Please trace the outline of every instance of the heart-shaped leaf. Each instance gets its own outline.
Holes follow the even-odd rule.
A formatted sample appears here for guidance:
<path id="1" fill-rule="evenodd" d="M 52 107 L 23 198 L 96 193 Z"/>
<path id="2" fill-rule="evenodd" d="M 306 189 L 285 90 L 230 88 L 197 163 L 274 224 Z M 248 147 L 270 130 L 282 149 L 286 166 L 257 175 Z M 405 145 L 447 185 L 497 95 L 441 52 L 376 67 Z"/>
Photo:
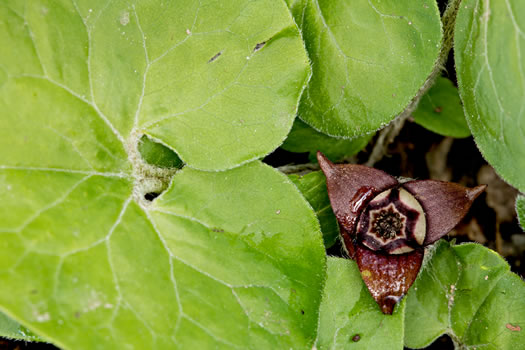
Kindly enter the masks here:
<path id="1" fill-rule="evenodd" d="M 416 122 L 427 129 L 444 136 L 462 138 L 470 136 L 471 134 L 465 118 L 461 101 L 457 89 L 449 79 L 442 77 L 438 77 L 435 83 L 427 93 L 420 101 L 417 110 L 413 112 L 413 116 Z"/>
<path id="2" fill-rule="evenodd" d="M 0 3 L 0 44 L 10 49 L 0 56 L 0 274 L 0 311 L 63 349 L 176 348 L 304 348 L 312 345 L 316 334 L 320 297 L 325 274 L 325 257 L 318 222 L 309 205 L 286 176 L 257 161 L 223 172 L 204 172 L 190 168 L 225 169 L 269 153 L 282 141 L 292 124 L 298 99 L 308 74 L 308 65 L 300 37 L 285 5 L 278 1 L 198 2 L 129 2 L 45 1 Z M 147 133 L 154 148 L 162 144 L 175 149 L 188 166 L 178 172 L 167 149 L 156 159 L 140 141 Z M 147 200 L 149 191 L 170 185 L 170 189 L 152 202 Z"/>
<path id="3" fill-rule="evenodd" d="M 115 135 L 118 142 L 127 143 L 129 136 L 145 133 L 174 149 L 183 160 L 196 169 L 226 169 L 268 154 L 282 142 L 289 131 L 296 113 L 298 100 L 310 72 L 307 56 L 297 28 L 285 4 L 275 0 L 251 1 L 243 0 L 221 4 L 211 1 L 180 1 L 167 3 L 159 0 L 133 3 L 125 1 L 109 2 L 40 0 L 28 2 L 5 2 L 0 5 L 0 44 L 9 49 L 0 56 L 0 86 L 4 86 L 2 109 L 3 119 L 10 127 L 1 127 L 0 137 L 5 140 L 26 132 L 28 128 L 40 130 L 40 142 L 50 144 L 51 139 L 64 145 L 77 141 L 62 129 L 35 118 L 30 125 L 18 116 L 23 113 L 48 116 L 52 109 L 55 119 L 64 113 L 90 115 L 77 129 L 99 128 Z M 32 88 L 21 95 L 13 95 L 15 86 Z M 66 157 L 76 153 L 73 146 L 63 152 Z M 33 147 L 22 141 L 16 143 L 17 148 Z"/>
<path id="4" fill-rule="evenodd" d="M 503 179 L 523 192 L 525 191 L 525 124 L 525 55 L 520 54 L 525 42 L 525 30 L 522 20 L 525 16 L 525 8 L 521 0 L 492 1 L 486 0 L 464 0 L 461 4 L 456 20 L 454 50 L 460 94 L 462 98 L 468 123 L 478 146 L 483 155 Z"/>
<path id="5" fill-rule="evenodd" d="M 323 236 L 325 247 L 328 248 L 332 246 L 339 238 L 339 229 L 337 221 L 331 207 L 330 202 L 326 188 L 326 179 L 324 175 L 321 171 L 315 171 L 303 176 L 299 176 L 294 174 L 289 175 L 290 180 L 297 186 L 306 200 L 307 200 L 314 210 L 320 223 L 321 229 Z"/>
<path id="6" fill-rule="evenodd" d="M 435 0 L 413 1 L 388 1 L 366 0 L 354 1 L 334 0 L 287 1 L 302 32 L 312 64 L 313 75 L 301 100 L 299 111 L 299 117 L 317 130 L 332 136 L 350 138 L 372 132 L 386 125 L 408 105 L 430 74 L 438 57 L 442 37 L 440 16 Z"/>
<path id="7" fill-rule="evenodd" d="M 366 147 L 373 134 L 358 137 L 351 140 L 331 137 L 327 135 L 317 131 L 300 120 L 296 119 L 293 125 L 290 133 L 284 142 L 281 147 L 286 150 L 300 153 L 305 152 L 309 152 L 309 159 L 313 162 L 317 162 L 316 153 L 320 151 L 333 161 L 340 161 L 347 157 L 354 155 Z"/>
<path id="8" fill-rule="evenodd" d="M 320 314 L 319 332 L 316 344 L 318 349 L 403 349 L 403 338 L 405 302 L 399 303 L 393 315 L 387 315 L 383 314 L 363 283 L 357 265 L 354 261 L 346 259 L 328 258 L 327 280 L 324 291 Z"/>
<path id="9" fill-rule="evenodd" d="M 408 293 L 405 314 L 405 345 L 411 348 L 423 348 L 444 333 L 449 334 L 457 345 L 465 348 L 512 349 L 520 348 L 525 342 L 525 283 L 516 275 L 509 271 L 509 266 L 498 254 L 484 247 L 474 243 L 452 246 L 445 241 L 439 241 L 428 255 L 425 263 L 416 281 Z"/>
<path id="10" fill-rule="evenodd" d="M 139 205 L 132 193 L 131 179 L 109 175 L 15 169 L 4 169 L 2 186 L 13 186 L 1 197 L 2 209 L 8 208 L 13 196 L 23 198 L 15 215 L 3 223 L 0 235 L 3 254 L 0 259 L 0 305 L 8 314 L 63 348 L 92 349 L 95 343 L 111 349 L 127 346 L 171 348 L 176 344 L 196 347 L 213 344 L 244 348 L 255 343 L 261 346 L 304 347 L 314 339 L 324 271 L 324 254 L 316 218 L 293 185 L 275 170 L 256 162 L 223 173 L 207 173 L 187 168 L 176 174 L 169 190 L 149 206 Z"/>

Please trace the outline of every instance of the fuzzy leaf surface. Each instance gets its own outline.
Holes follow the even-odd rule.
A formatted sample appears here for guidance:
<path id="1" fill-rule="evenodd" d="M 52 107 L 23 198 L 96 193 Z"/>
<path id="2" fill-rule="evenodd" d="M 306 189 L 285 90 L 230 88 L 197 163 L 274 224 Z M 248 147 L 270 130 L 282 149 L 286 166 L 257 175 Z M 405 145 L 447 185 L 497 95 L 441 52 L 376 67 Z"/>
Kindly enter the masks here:
<path id="1" fill-rule="evenodd" d="M 430 253 L 431 257 L 426 261 L 416 281 L 407 295 L 405 318 L 405 346 L 412 348 L 424 348 L 444 333 L 449 334 L 458 345 L 468 348 L 507 349 L 521 349 L 525 341 L 525 334 L 523 330 L 525 326 L 525 283 L 515 274 L 511 272 L 507 263 L 496 252 L 477 244 L 471 243 L 454 246 L 443 240 L 438 242 Z"/>
<path id="2" fill-rule="evenodd" d="M 76 106 L 75 110 L 84 109 L 97 117 L 98 122 L 124 143 L 130 134 L 146 133 L 175 150 L 186 163 L 195 168 L 211 170 L 230 168 L 268 154 L 284 140 L 294 121 L 299 97 L 310 73 L 307 56 L 297 28 L 285 4 L 276 0 L 249 1 L 241 0 L 221 4 L 211 0 L 199 2 L 187 0 L 167 3 L 157 0 L 134 2 L 129 1 L 97 2 L 82 0 L 3 2 L 0 6 L 0 44 L 11 49 L 0 57 L 0 85 L 9 90 L 15 85 L 40 86 L 54 103 L 64 109 L 61 99 L 70 98 Z M 0 137 L 29 128 L 45 130 L 41 138 L 61 138 L 65 144 L 69 136 L 60 130 L 52 130 L 44 124 L 26 125 L 16 118 L 20 96 L 1 109 L 12 127 L 0 129 Z M 78 130 L 89 125 L 77 125 Z"/>
<path id="3" fill-rule="evenodd" d="M 470 130 L 466 121 L 461 101 L 457 89 L 449 79 L 442 77 L 438 77 L 435 83 L 427 93 L 420 101 L 417 110 L 413 112 L 414 121 L 427 129 L 444 136 L 448 136 L 458 138 L 463 138 L 471 135 Z"/>
<path id="4" fill-rule="evenodd" d="M 28 341 L 41 341 L 41 339 L 30 331 L 25 327 L 21 325 L 17 322 L 11 319 L 4 314 L 0 312 L 0 337 L 11 339 L 21 340 Z"/>
<path id="5" fill-rule="evenodd" d="M 10 222 L 4 223 L 0 230 L 2 250 L 8 252 L 0 257 L 0 306 L 7 314 L 63 348 L 90 349 L 96 345 L 105 348 L 118 348 L 128 344 L 143 347 L 173 348 L 178 346 L 245 348 L 255 344 L 262 347 L 302 347 L 312 342 L 315 334 L 324 270 L 324 251 L 316 218 L 302 197 L 285 176 L 258 162 L 225 172 L 209 173 L 186 168 L 175 175 L 171 188 L 148 207 L 137 205 L 128 178 L 49 171 L 3 170 L 2 175 L 12 187 L 9 194 L 22 195 L 28 205 Z M 54 191 L 42 185 L 41 178 L 47 178 Z M 71 180 L 70 188 L 64 188 L 64 180 Z M 1 203 L 10 202 L 2 197 Z"/>
<path id="6" fill-rule="evenodd" d="M 371 133 L 384 126 L 402 111 L 416 94 L 431 72 L 437 59 L 442 39 L 441 21 L 435 0 L 411 1 L 389 1 L 367 0 L 352 1 L 336 0 L 289 0 L 288 4 L 303 34 L 309 56 L 312 62 L 313 75 L 301 99 L 299 117 L 314 128 L 328 135 L 349 138 Z"/>
<path id="7" fill-rule="evenodd" d="M 516 199 L 516 210 L 518 218 L 520 224 L 522 229 L 525 231 L 525 196 L 521 195 L 518 195 Z"/>
<path id="8" fill-rule="evenodd" d="M 504 180 L 521 191 L 525 191 L 525 119 L 525 56 L 522 52 L 525 45 L 525 28 L 523 20 L 525 16 L 525 3 L 520 0 L 491 1 L 487 0 L 467 0 L 462 2 L 456 20 L 454 48 L 459 90 L 463 102 L 467 120 L 475 140 L 482 154 Z"/>

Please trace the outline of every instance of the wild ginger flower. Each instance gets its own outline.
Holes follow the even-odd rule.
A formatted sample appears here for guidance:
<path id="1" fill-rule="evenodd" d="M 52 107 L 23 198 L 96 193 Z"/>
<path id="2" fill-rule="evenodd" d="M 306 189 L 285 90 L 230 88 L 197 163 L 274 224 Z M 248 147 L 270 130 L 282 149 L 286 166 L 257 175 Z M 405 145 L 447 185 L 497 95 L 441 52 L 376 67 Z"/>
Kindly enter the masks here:
<path id="1" fill-rule="evenodd" d="M 424 247 L 433 243 L 448 233 L 466 214 L 474 201 L 485 189 L 486 185 L 469 188 L 453 183 L 433 180 L 415 180 L 401 183 L 395 178 L 380 170 L 360 165 L 350 164 L 334 164 L 318 151 L 317 158 L 326 178 L 328 193 L 333 211 L 339 223 L 342 240 L 349 256 L 356 260 L 362 277 L 371 294 L 385 314 L 392 314 L 395 305 L 406 293 L 417 277 L 424 255 Z"/>

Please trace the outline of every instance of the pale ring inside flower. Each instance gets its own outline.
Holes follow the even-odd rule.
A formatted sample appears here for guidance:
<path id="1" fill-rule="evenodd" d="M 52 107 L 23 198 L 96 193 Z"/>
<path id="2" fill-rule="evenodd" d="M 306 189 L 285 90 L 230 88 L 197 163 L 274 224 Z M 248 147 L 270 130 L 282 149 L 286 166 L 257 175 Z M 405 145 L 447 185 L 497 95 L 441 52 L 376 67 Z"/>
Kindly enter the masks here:
<path id="1" fill-rule="evenodd" d="M 422 245 L 425 239 L 426 231 L 426 218 L 422 207 L 415 197 L 403 188 L 394 188 L 382 192 L 372 199 L 363 211 L 360 217 L 357 228 L 357 239 L 365 246 L 374 251 L 382 250 L 390 254 L 401 254 L 409 252 Z"/>

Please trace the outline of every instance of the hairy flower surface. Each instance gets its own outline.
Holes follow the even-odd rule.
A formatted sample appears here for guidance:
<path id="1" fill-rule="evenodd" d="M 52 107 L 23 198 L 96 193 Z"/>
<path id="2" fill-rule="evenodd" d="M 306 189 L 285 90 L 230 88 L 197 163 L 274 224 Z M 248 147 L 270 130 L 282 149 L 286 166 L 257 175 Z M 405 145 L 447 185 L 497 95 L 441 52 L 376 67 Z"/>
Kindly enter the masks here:
<path id="1" fill-rule="evenodd" d="M 469 188 L 454 183 L 432 180 L 415 180 L 401 183 L 394 177 L 376 169 L 354 164 L 334 164 L 318 151 L 318 160 L 327 180 L 327 188 L 332 208 L 339 223 L 342 240 L 349 256 L 356 260 L 362 277 L 370 292 L 384 313 L 391 314 L 395 305 L 406 293 L 417 277 L 424 255 L 424 247 L 433 243 L 448 233 L 465 216 L 476 197 L 484 191 L 485 185 Z"/>

